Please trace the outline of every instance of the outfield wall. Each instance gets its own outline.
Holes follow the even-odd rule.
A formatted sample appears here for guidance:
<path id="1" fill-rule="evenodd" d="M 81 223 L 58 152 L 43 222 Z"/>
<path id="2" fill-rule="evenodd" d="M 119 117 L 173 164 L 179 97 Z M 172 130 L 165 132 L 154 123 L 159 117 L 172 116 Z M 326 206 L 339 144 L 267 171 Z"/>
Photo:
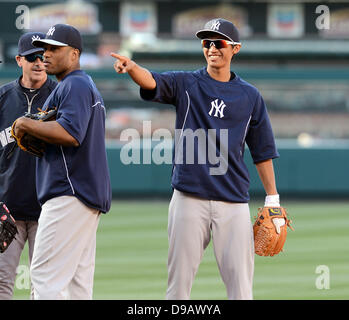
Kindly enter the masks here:
<path id="1" fill-rule="evenodd" d="M 349 144 L 346 142 L 341 145 L 335 144 L 330 144 L 321 147 L 301 148 L 292 142 L 278 145 L 278 149 L 280 154 L 280 158 L 274 160 L 274 166 L 277 179 L 277 185 L 279 193 L 285 195 L 325 197 L 329 196 L 338 197 L 349 197 Z M 134 196 L 168 196 L 171 192 L 171 188 L 170 181 L 172 166 L 169 164 L 156 165 L 152 160 L 148 165 L 143 163 L 143 151 L 141 147 L 140 151 L 140 164 L 123 164 L 120 158 L 121 145 L 115 144 L 109 144 L 107 150 L 111 176 L 113 197 Z M 264 191 L 248 149 L 245 151 L 245 160 L 249 169 L 251 182 L 250 189 L 250 195 L 263 195 Z"/>

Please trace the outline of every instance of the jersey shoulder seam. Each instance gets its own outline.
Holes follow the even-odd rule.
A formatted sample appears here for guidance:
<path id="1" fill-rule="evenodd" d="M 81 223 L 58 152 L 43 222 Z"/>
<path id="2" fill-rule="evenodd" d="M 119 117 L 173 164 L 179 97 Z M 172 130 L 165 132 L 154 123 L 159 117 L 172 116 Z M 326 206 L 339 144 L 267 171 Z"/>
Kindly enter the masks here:
<path id="1" fill-rule="evenodd" d="M 13 80 L 12 82 L 5 84 L 4 85 L 0 87 L 0 99 L 6 94 L 11 91 L 15 89 L 15 84 Z"/>
<path id="2" fill-rule="evenodd" d="M 176 93 L 178 92 L 178 84 L 176 74 L 186 75 L 182 78 L 184 78 L 185 85 L 184 86 L 184 92 L 188 92 L 188 90 L 198 82 L 198 77 L 197 77 L 194 75 L 195 71 L 173 71 L 174 76 L 176 84 Z M 189 83 L 190 83 L 188 87 L 187 86 L 188 81 L 187 80 L 188 76 L 192 77 L 194 81 L 190 81 Z M 177 93 L 175 96 L 177 97 L 178 96 Z M 176 100 L 178 101 L 177 98 Z"/>
<path id="3" fill-rule="evenodd" d="M 0 107 L 2 102 L 2 101 L 11 91 L 15 90 L 15 86 L 14 82 L 10 82 L 10 83 L 3 85 L 0 89 Z"/>
<path id="4" fill-rule="evenodd" d="M 246 85 L 240 82 L 239 85 L 243 91 L 244 91 L 248 98 L 250 102 L 253 106 L 254 107 L 256 103 L 259 93 L 257 88 L 253 87 L 256 91 L 256 96 L 254 101 L 253 102 L 249 92 L 248 91 L 245 87 Z"/>

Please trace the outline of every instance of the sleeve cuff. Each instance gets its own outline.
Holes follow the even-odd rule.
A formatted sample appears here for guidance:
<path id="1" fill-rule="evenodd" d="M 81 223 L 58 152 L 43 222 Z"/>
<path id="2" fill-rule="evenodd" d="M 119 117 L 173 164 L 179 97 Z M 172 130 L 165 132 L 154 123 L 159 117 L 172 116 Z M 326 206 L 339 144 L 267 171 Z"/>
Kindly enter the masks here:
<path id="1" fill-rule="evenodd" d="M 154 99 L 156 95 L 157 88 L 156 88 L 152 90 L 148 90 L 141 88 L 140 89 L 140 95 L 143 100 L 147 100 L 148 101 L 154 100 Z"/>

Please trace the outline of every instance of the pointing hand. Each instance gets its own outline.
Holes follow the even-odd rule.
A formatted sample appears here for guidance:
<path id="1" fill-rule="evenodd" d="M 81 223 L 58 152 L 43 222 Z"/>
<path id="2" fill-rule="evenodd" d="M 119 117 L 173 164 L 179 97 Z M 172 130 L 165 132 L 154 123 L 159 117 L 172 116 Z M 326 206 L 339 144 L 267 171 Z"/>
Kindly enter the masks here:
<path id="1" fill-rule="evenodd" d="M 120 74 L 122 73 L 126 73 L 128 72 L 136 65 L 134 61 L 133 61 L 129 58 L 112 52 L 110 55 L 118 60 L 114 63 L 114 68 L 116 72 Z"/>

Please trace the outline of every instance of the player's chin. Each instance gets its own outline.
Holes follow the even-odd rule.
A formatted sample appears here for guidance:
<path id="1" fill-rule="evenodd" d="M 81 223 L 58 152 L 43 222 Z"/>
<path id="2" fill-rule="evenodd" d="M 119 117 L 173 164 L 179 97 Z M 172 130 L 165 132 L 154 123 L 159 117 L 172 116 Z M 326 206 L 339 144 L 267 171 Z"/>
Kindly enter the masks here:
<path id="1" fill-rule="evenodd" d="M 47 68 L 45 70 L 46 74 L 51 75 L 55 75 L 56 74 L 55 70 L 45 67 Z"/>
<path id="2" fill-rule="evenodd" d="M 46 73 L 50 75 L 55 75 L 56 73 L 56 71 L 54 67 L 51 63 L 44 63 L 44 68 Z"/>
<path id="3" fill-rule="evenodd" d="M 43 80 L 46 76 L 46 72 L 42 72 L 41 74 L 31 74 L 30 77 L 31 81 L 35 82 L 39 82 Z"/>
<path id="4" fill-rule="evenodd" d="M 208 59 L 207 62 L 208 66 L 212 68 L 222 68 L 226 65 L 221 61 L 218 61 L 214 59 Z"/>

